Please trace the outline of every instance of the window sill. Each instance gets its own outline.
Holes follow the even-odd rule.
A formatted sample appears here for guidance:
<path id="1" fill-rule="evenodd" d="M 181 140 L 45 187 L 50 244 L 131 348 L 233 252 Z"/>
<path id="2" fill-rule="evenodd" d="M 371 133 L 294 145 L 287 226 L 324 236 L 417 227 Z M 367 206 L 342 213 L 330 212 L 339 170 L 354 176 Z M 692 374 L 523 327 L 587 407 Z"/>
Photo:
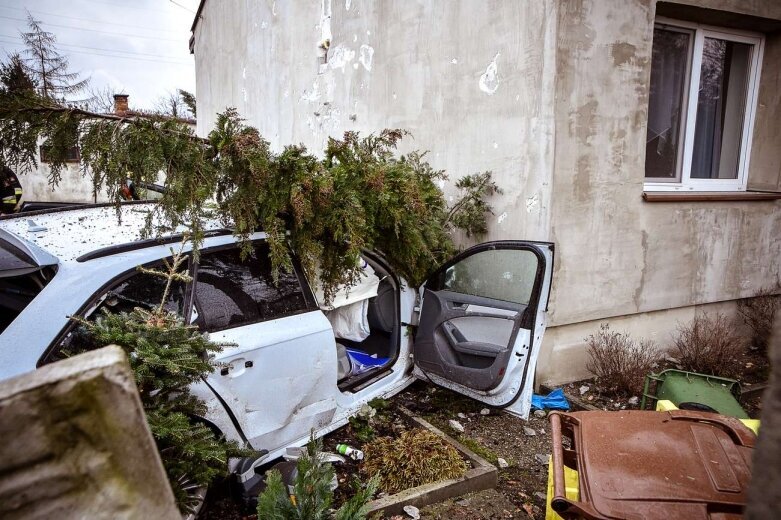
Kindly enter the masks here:
<path id="1" fill-rule="evenodd" d="M 642 193 L 644 202 L 702 202 L 735 201 L 762 201 L 777 200 L 781 199 L 781 193 L 771 192 L 753 192 L 749 191 L 733 192 L 660 192 L 646 191 Z"/>

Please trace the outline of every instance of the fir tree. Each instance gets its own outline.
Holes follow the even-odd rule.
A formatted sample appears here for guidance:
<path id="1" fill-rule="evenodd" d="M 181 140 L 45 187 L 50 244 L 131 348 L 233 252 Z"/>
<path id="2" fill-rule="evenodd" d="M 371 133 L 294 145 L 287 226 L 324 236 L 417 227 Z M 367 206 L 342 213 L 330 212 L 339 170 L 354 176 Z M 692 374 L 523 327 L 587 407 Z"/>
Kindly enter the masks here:
<path id="1" fill-rule="evenodd" d="M 378 488 L 378 479 L 371 479 L 365 486 L 356 481 L 353 485 L 354 495 L 336 511 L 332 511 L 333 493 L 331 486 L 334 476 L 334 471 L 330 463 L 325 462 L 321 455 L 322 441 L 312 439 L 297 463 L 297 473 L 291 494 L 277 470 L 272 470 L 267 473 L 265 490 L 259 495 L 257 508 L 258 518 L 266 520 L 362 520 L 366 518 L 367 512 L 366 505 Z"/>
<path id="2" fill-rule="evenodd" d="M 3 84 L 1 88 L 11 93 L 30 96 L 35 93 L 36 85 L 34 81 L 28 73 L 23 60 L 19 54 L 15 53 L 10 55 L 7 63 L 0 64 L 0 82 Z"/>
<path id="3" fill-rule="evenodd" d="M 170 261 L 165 262 L 166 270 L 140 269 L 145 273 L 164 278 L 167 282 L 158 307 L 151 311 L 138 308 L 129 313 L 113 314 L 106 311 L 94 321 L 79 320 L 84 329 L 81 334 L 89 338 L 81 347 L 88 349 L 114 344 L 122 347 L 127 353 L 151 431 L 156 442 L 164 467 L 181 510 L 186 513 L 195 503 L 195 497 L 189 492 L 196 488 L 209 485 L 215 477 L 226 474 L 228 455 L 248 454 L 236 445 L 217 438 L 211 428 L 193 418 L 205 414 L 205 405 L 189 393 L 188 386 L 213 370 L 214 366 L 209 359 L 212 354 L 222 349 L 222 345 L 211 342 L 194 327 L 184 324 L 181 318 L 165 310 L 163 303 L 167 300 L 171 284 L 175 281 L 187 283 L 190 277 L 180 270 L 187 260 L 180 249 Z M 79 353 L 79 346 L 75 347 L 71 354 Z"/>
<path id="4" fill-rule="evenodd" d="M 195 95 L 187 91 L 182 89 L 178 89 L 178 93 L 182 101 L 195 119 L 196 116 L 196 100 Z"/>
<path id="5" fill-rule="evenodd" d="M 37 85 L 40 94 L 44 99 L 64 101 L 70 97 L 81 92 L 87 88 L 90 78 L 81 79 L 78 73 L 69 72 L 68 59 L 59 52 L 56 47 L 56 37 L 53 33 L 43 30 L 40 22 L 28 13 L 28 31 L 22 32 L 21 36 L 26 47 L 24 52 L 26 56 L 25 62 L 27 69 Z"/>

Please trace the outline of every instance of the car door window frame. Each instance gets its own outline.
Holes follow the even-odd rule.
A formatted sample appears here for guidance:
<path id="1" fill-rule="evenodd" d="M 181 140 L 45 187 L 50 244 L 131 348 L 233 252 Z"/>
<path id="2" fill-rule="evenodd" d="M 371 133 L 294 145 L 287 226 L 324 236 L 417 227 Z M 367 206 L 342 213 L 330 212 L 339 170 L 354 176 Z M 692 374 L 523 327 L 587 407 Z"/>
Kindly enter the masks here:
<path id="1" fill-rule="evenodd" d="M 110 290 L 136 275 L 142 274 L 138 267 L 149 268 L 155 268 L 167 260 L 172 260 L 172 256 L 166 256 L 134 267 L 125 271 L 114 277 L 104 284 L 85 301 L 74 315 L 83 318 L 86 312 L 104 299 Z M 46 348 L 36 364 L 37 369 L 53 361 L 51 357 L 60 347 L 63 340 L 78 324 L 69 317 L 68 323 Z M 189 316 L 193 300 L 192 290 L 194 285 L 192 281 L 185 283 L 185 290 L 182 313 L 186 324 Z M 187 271 L 191 278 L 194 265 L 191 252 L 187 252 Z"/>
<path id="2" fill-rule="evenodd" d="M 526 329 L 532 329 L 540 299 L 542 295 L 540 289 L 545 274 L 546 260 L 540 251 L 532 247 L 517 244 L 512 241 L 493 241 L 480 244 L 461 252 L 443 264 L 430 275 L 422 287 L 431 290 L 445 290 L 441 289 L 431 289 L 430 284 L 435 281 L 441 288 L 443 284 L 443 278 L 447 270 L 464 259 L 491 250 L 523 250 L 532 252 L 537 258 L 538 262 L 531 293 L 531 297 L 519 322 L 519 326 Z M 533 245 L 550 246 L 553 254 L 553 244 L 548 242 L 523 241 Z M 513 342 L 517 332 L 518 325 L 513 332 Z M 550 286 L 548 292 L 548 303 L 550 294 Z"/>
<path id="3" fill-rule="evenodd" d="M 278 315 L 272 318 L 244 321 L 240 323 L 211 329 L 204 326 L 202 332 L 212 333 L 264 322 L 319 310 L 312 290 L 303 273 L 303 269 L 296 255 L 289 251 L 292 267 L 304 299 L 304 307 L 295 311 Z M 192 262 L 190 290 L 189 289 L 190 298 L 187 315 L 185 317 L 186 322 L 194 325 L 198 325 L 191 322 L 192 312 L 196 307 L 197 294 L 196 290 L 200 265 L 200 256 L 233 249 L 239 250 L 242 244 L 234 242 L 226 244 L 204 248 L 199 251 L 199 259 Z M 251 239 L 252 246 L 268 242 L 263 238 Z"/>

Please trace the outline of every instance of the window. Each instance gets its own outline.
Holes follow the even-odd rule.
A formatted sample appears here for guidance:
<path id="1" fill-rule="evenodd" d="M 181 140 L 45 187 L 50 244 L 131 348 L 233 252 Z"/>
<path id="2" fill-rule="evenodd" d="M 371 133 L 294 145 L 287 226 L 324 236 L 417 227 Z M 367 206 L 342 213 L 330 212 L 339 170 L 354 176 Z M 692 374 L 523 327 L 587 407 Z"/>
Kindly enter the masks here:
<path id="1" fill-rule="evenodd" d="M 100 294 L 88 308 L 82 313 L 82 317 L 90 321 L 95 321 L 103 315 L 103 309 L 112 313 L 130 312 L 137 307 L 150 311 L 160 305 L 160 301 L 165 289 L 166 280 L 161 277 L 133 270 L 125 275 L 108 290 Z M 56 361 L 83 352 L 95 349 L 98 345 L 94 344 L 93 339 L 84 326 L 79 324 L 72 326 L 51 353 L 45 359 L 45 363 Z M 173 281 L 164 308 L 183 317 L 185 308 L 186 284 L 180 281 Z M 161 263 L 155 263 L 146 267 L 162 270 L 165 268 Z"/>
<path id="2" fill-rule="evenodd" d="M 201 254 L 196 276 L 195 293 L 194 321 L 202 330 L 215 331 L 272 319 L 308 310 L 303 290 L 296 274 L 280 271 L 277 284 L 272 278 L 268 244 L 256 241 L 248 257 L 242 260 L 240 250 L 234 247 L 211 252 L 206 251 Z"/>
<path id="3" fill-rule="evenodd" d="M 65 158 L 65 162 L 73 162 L 77 163 L 80 162 L 80 150 L 78 146 L 73 146 L 67 149 Z M 40 160 L 43 164 L 44 163 L 52 162 L 49 156 L 49 151 L 46 145 L 39 146 Z"/>
<path id="4" fill-rule="evenodd" d="M 539 262 L 535 253 L 529 250 L 515 249 L 489 249 L 466 257 L 444 271 L 441 278 L 432 290 L 443 290 L 526 305 L 529 304 L 537 274 Z"/>
<path id="5" fill-rule="evenodd" d="M 751 137 L 763 43 L 761 35 L 714 28 L 686 22 L 660 20 L 654 28 L 646 152 L 645 185 L 646 190 L 673 191 L 745 191 Z"/>

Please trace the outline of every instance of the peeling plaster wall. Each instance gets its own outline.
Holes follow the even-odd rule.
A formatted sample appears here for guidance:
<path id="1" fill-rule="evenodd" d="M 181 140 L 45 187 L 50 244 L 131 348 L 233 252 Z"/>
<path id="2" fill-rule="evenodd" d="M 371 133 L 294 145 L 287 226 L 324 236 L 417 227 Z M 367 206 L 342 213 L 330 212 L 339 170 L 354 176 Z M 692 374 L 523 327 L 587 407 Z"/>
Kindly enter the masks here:
<path id="1" fill-rule="evenodd" d="M 204 136 L 213 125 L 215 113 L 233 105 L 277 147 L 299 141 L 319 152 L 328 138 L 349 130 L 370 132 L 389 127 L 407 128 L 415 135 L 406 147 L 428 149 L 431 164 L 450 173 L 445 195 L 452 196 L 452 180 L 469 173 L 492 169 L 505 193 L 491 200 L 495 210 L 486 239 L 538 239 L 557 243 L 550 323 L 537 374 L 557 383 L 584 368 L 575 350 L 583 354 L 583 324 L 619 317 L 626 330 L 642 336 L 649 312 L 674 331 L 676 323 L 663 319 L 665 310 L 678 309 L 674 316 L 690 316 L 698 306 L 750 296 L 759 289 L 781 283 L 781 204 L 775 202 L 646 203 L 642 201 L 648 94 L 655 0 L 558 0 L 511 2 L 323 0 L 318 3 L 250 0 L 207 1 L 195 35 L 196 75 L 198 83 L 198 133 Z M 781 71 L 779 34 L 767 38 L 749 175 L 749 185 L 777 186 L 781 168 L 781 104 L 776 81 Z M 781 20 L 778 2 L 723 0 L 684 0 L 679 3 Z"/>
<path id="2" fill-rule="evenodd" d="M 434 167 L 447 170 L 451 180 L 444 187 L 449 197 L 454 180 L 469 173 L 492 170 L 505 193 L 492 201 L 495 212 L 487 239 L 509 238 L 548 239 L 552 169 L 555 26 L 554 2 L 456 2 L 448 0 L 391 2 L 350 1 L 288 2 L 224 0 L 206 2 L 195 35 L 196 74 L 198 89 L 198 133 L 203 136 L 214 125 L 214 114 L 232 105 L 278 149 L 286 144 L 302 142 L 314 151 L 322 151 L 329 136 L 340 136 L 346 129 L 370 133 L 386 128 L 406 128 L 414 134 L 404 148 L 429 150 L 428 159 Z M 326 64 L 320 44 L 330 35 Z"/>
<path id="3" fill-rule="evenodd" d="M 698 306 L 754 295 L 759 289 L 781 284 L 781 205 L 777 202 L 706 202 L 646 203 L 642 201 L 647 113 L 647 99 L 655 2 L 651 0 L 636 0 L 617 4 L 594 0 L 562 1 L 559 14 L 556 97 L 556 132 L 552 236 L 558 250 L 551 314 L 552 334 L 547 335 L 538 373 L 542 380 L 561 382 L 583 373 L 585 359 L 584 338 L 603 321 L 614 322 L 638 337 L 647 337 L 649 319 L 656 320 L 654 332 L 666 322 L 665 345 L 679 318 L 689 319 Z M 767 117 L 780 110 L 776 81 L 781 64 L 770 51 L 765 58 L 759 111 L 749 179 L 778 178 L 780 122 Z"/>

